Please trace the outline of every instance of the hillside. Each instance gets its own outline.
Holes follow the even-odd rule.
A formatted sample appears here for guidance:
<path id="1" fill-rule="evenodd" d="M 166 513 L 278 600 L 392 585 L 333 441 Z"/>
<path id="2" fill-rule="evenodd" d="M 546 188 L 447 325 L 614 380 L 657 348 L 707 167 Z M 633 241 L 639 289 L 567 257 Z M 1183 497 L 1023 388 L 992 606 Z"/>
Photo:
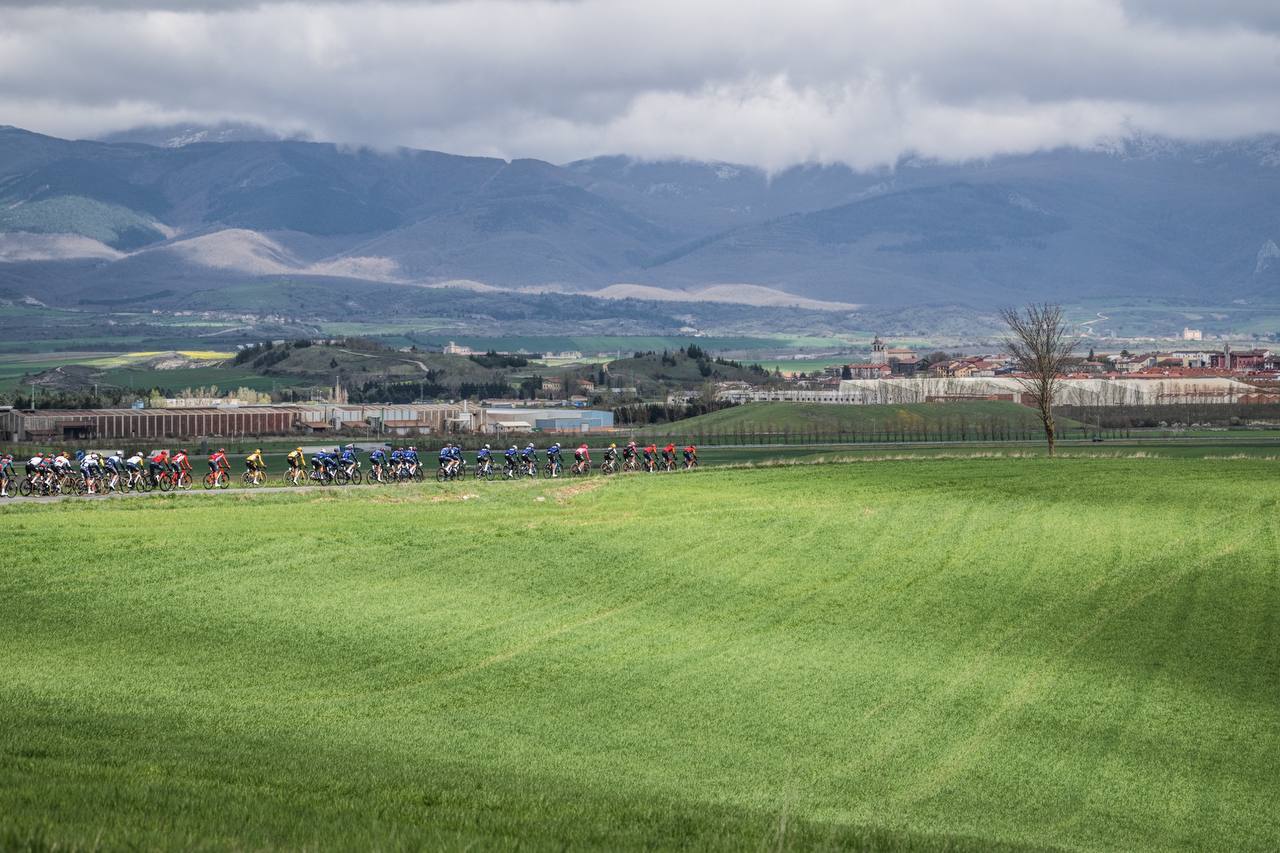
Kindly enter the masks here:
<path id="1" fill-rule="evenodd" d="M 589 483 L 453 484 L 286 494 L 188 495 L 0 508 L 15 553 L 38 541 L 75 543 L 0 567 L 0 750 L 0 845 L 8 849 L 179 849 L 200 838 L 207 849 L 654 850 L 1273 850 L 1279 848 L 1280 608 L 1274 471 L 1252 459 L 944 459 L 601 479 Z M 213 560 L 192 550 L 195 541 L 229 543 Z M 1206 506 L 1231 506 L 1210 524 L 1195 522 Z"/>
<path id="2" fill-rule="evenodd" d="M 764 384 L 769 379 L 764 370 L 712 358 L 695 345 L 692 345 L 693 356 L 684 348 L 669 351 L 636 353 L 629 357 L 611 361 L 601 367 L 582 369 L 579 373 L 600 383 L 602 378 L 608 387 L 636 388 L 639 396 L 649 399 L 662 398 L 671 390 L 697 391 L 710 382 L 727 381 L 747 381 Z"/>
<path id="3" fill-rule="evenodd" d="M 860 174 L 842 166 L 796 167 L 775 175 L 727 163 L 642 163 L 621 156 L 558 165 L 533 160 L 506 161 L 423 151 L 382 152 L 266 137 L 236 128 L 164 128 L 136 136 L 162 145 L 62 140 L 0 126 L 0 283 L 21 293 L 68 302 L 129 298 L 173 308 L 219 307 L 255 311 L 281 276 L 337 293 L 374 283 L 412 285 L 463 282 L 501 288 L 647 295 L 668 290 L 683 300 L 739 298 L 763 306 L 794 301 L 839 315 L 852 307 L 961 306 L 976 310 L 1029 299 L 1147 298 L 1197 300 L 1201 306 L 1274 299 L 1279 282 L 1280 140 L 1268 137 L 1227 145 L 1144 140 L 1088 150 L 1060 150 L 958 165 L 908 159 L 892 169 Z"/>
<path id="4" fill-rule="evenodd" d="M 905 434 L 922 438 L 929 435 L 975 436 L 991 432 L 1040 430 L 1040 422 L 1034 410 L 1014 403 L 994 401 L 959 403 L 929 403 L 898 405 L 841 405 L 775 402 L 749 403 L 665 425 L 643 428 L 641 434 L 661 436 L 672 432 L 681 435 L 785 434 L 860 435 L 879 433 Z M 1075 424 L 1063 418 L 1060 426 L 1065 428 Z"/>

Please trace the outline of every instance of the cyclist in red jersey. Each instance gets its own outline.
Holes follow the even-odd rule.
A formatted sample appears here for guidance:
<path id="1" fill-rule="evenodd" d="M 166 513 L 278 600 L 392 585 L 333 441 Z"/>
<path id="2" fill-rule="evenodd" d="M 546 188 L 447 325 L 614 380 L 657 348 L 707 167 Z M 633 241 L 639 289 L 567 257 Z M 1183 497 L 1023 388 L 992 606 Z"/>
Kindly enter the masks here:
<path id="1" fill-rule="evenodd" d="M 191 470 L 187 449 L 181 449 L 171 458 L 170 462 L 172 469 L 177 476 L 175 479 L 175 486 L 184 474 L 189 478 Z"/>
<path id="2" fill-rule="evenodd" d="M 584 442 L 574 451 L 575 463 L 575 467 L 580 473 L 589 469 L 590 465 L 590 458 L 588 445 Z"/>
<path id="3" fill-rule="evenodd" d="M 693 467 L 697 465 L 697 451 L 695 445 L 689 444 L 684 448 L 683 452 L 684 464 L 686 469 Z"/>
<path id="4" fill-rule="evenodd" d="M 167 473 L 169 466 L 169 455 L 167 450 L 162 449 L 154 452 L 148 460 L 148 465 L 151 478 L 153 481 L 158 482 L 162 474 Z"/>
<path id="5" fill-rule="evenodd" d="M 211 473 L 217 473 L 219 470 L 224 471 L 229 471 L 230 467 L 226 454 L 225 449 L 220 448 L 209 456 L 208 462 Z"/>

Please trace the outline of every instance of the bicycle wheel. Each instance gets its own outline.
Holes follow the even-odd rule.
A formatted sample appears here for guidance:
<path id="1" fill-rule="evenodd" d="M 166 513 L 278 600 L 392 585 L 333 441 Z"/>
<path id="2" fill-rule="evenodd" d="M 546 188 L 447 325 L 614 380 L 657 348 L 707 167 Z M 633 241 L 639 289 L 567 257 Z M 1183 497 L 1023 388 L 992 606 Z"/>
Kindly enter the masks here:
<path id="1" fill-rule="evenodd" d="M 30 477 L 25 477 L 20 483 L 18 489 L 19 494 L 24 497 L 30 497 L 33 491 L 33 484 Z"/>
<path id="2" fill-rule="evenodd" d="M 350 475 L 344 470 L 339 469 L 335 474 L 334 479 L 335 486 L 347 486 L 350 482 Z"/>
<path id="3" fill-rule="evenodd" d="M 436 478 L 437 482 L 444 482 L 446 478 L 446 473 L 444 467 L 438 467 L 436 474 Z"/>
<path id="4" fill-rule="evenodd" d="M 230 476 L 225 472 L 220 472 L 217 478 L 217 484 L 219 489 L 227 489 L 230 485 Z"/>
<path id="5" fill-rule="evenodd" d="M 143 492 L 149 493 L 155 489 L 155 483 L 149 474 L 142 476 L 139 481 L 139 484 Z"/>
<path id="6" fill-rule="evenodd" d="M 414 471 L 411 478 L 412 479 L 417 482 L 425 482 L 425 475 L 422 467 L 420 464 Z"/>
<path id="7" fill-rule="evenodd" d="M 171 477 L 166 474 L 160 477 L 158 481 L 158 486 L 162 492 L 168 492 L 172 490 L 173 484 Z"/>
<path id="8" fill-rule="evenodd" d="M 363 476 L 361 470 L 357 468 L 350 473 L 349 477 L 351 484 L 360 485 L 363 481 Z"/>

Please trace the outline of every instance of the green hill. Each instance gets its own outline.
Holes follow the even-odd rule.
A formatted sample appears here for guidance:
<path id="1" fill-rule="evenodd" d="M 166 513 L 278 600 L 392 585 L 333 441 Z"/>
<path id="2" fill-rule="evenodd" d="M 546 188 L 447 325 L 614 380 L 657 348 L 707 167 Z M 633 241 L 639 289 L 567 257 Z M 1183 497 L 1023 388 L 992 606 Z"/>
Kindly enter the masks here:
<path id="1" fill-rule="evenodd" d="M 1008 402 L 976 401 L 972 402 L 889 405 L 849 405 L 773 402 L 745 404 L 669 424 L 642 428 L 638 433 L 646 435 L 725 435 L 763 433 L 778 435 L 789 433 L 863 436 L 875 433 L 890 433 L 921 437 L 931 436 L 978 437 L 993 433 L 1040 430 L 1039 419 L 1033 409 Z M 1075 422 L 1063 419 L 1060 426 L 1072 426 Z"/>
<path id="2" fill-rule="evenodd" d="M 76 544 L 0 565 L 0 849 L 490 849 L 1273 850 L 1279 848 L 1280 685 L 1280 535 L 1271 462 L 1142 458 L 945 460 L 725 471 L 567 483 L 475 484 L 232 496 L 205 495 L 0 506 L 13 556 L 54 541 Z M 1206 506 L 1232 508 L 1198 524 Z"/>
<path id="3" fill-rule="evenodd" d="M 694 345 L 692 356 L 683 348 L 668 351 L 639 353 L 607 363 L 602 369 L 610 387 L 635 387 L 642 398 L 659 398 L 674 389 L 695 390 L 709 382 L 728 381 L 747 381 L 763 385 L 769 378 L 762 368 L 743 365 L 729 360 L 716 360 Z M 581 375 L 597 377 L 601 368 L 580 370 Z"/>

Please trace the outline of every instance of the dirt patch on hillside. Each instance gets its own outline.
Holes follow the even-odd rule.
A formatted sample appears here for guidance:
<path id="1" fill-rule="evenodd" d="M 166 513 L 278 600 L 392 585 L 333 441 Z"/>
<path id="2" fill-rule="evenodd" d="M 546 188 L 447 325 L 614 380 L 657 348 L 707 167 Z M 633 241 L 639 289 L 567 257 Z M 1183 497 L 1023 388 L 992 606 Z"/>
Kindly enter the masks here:
<path id="1" fill-rule="evenodd" d="M 603 486 L 605 482 L 603 478 L 591 480 L 587 480 L 557 489 L 550 494 L 559 503 L 566 503 L 578 495 L 591 492 Z"/>

